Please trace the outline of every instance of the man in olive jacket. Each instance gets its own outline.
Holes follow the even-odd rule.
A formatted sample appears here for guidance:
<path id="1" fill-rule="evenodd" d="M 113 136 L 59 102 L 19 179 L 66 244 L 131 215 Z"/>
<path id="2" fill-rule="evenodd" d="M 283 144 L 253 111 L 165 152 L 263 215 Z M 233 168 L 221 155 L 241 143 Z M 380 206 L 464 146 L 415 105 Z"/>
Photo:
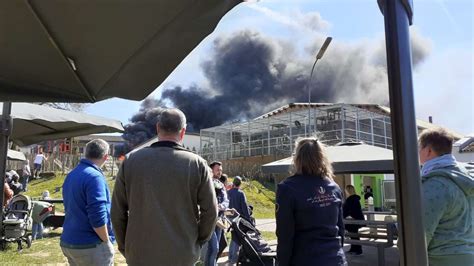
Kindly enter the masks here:
<path id="1" fill-rule="evenodd" d="M 211 181 L 212 176 L 205 160 L 199 156 L 187 150 L 181 145 L 186 129 L 186 119 L 183 113 L 177 109 L 166 109 L 159 116 L 157 126 L 158 137 L 159 141 L 148 147 L 131 154 L 122 164 L 117 178 L 113 196 L 111 215 L 119 250 L 125 257 L 128 264 L 133 265 L 192 265 L 198 260 L 201 246 L 208 240 L 214 230 L 217 218 L 217 206 L 214 189 Z"/>

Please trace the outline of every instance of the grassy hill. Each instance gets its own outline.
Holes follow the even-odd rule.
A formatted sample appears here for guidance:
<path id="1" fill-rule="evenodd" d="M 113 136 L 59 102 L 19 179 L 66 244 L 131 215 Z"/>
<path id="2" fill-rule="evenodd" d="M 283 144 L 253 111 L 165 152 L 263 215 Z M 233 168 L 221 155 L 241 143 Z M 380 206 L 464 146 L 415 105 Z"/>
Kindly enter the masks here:
<path id="1" fill-rule="evenodd" d="M 242 188 L 246 195 L 248 203 L 254 207 L 254 217 L 257 219 L 264 219 L 275 218 L 275 188 L 273 183 L 261 183 L 255 180 L 251 180 L 253 181 L 243 183 Z"/>
<path id="2" fill-rule="evenodd" d="M 257 219 L 270 218 L 274 218 L 274 210 L 275 198 L 274 183 L 262 183 L 253 179 L 252 181 L 243 183 L 242 188 L 246 195 L 248 201 L 254 208 L 254 217 Z M 61 188 L 65 178 L 65 175 L 57 174 L 56 177 L 49 177 L 31 181 L 28 185 L 28 190 L 25 194 L 35 199 L 41 198 L 43 191 L 48 190 L 51 198 L 62 198 Z M 111 191 L 113 191 L 115 181 L 108 177 L 107 178 L 107 182 Z M 63 211 L 63 206 L 60 204 L 56 204 L 56 209 L 59 211 Z"/>

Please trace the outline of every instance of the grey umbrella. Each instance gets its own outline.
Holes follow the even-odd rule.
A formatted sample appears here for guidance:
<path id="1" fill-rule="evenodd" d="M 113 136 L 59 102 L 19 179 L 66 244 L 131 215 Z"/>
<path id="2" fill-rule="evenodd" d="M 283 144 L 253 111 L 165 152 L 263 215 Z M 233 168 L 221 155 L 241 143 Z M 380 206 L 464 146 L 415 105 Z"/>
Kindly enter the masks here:
<path id="1" fill-rule="evenodd" d="M 328 158 L 332 163 L 335 174 L 354 173 L 393 173 L 393 153 L 391 150 L 365 144 L 359 144 L 361 145 L 341 146 L 331 146 L 326 149 Z M 293 157 L 289 157 L 284 159 L 269 163 L 262 166 L 262 171 L 265 173 L 288 173 L 292 171 L 292 165 Z"/>
<path id="2" fill-rule="evenodd" d="M 113 97 L 140 100 L 148 96 L 201 41 L 212 32 L 221 18 L 240 1 L 234 0 L 201 0 L 197 1 L 183 0 L 166 1 L 162 0 L 113 0 L 65 0 L 61 1 L 49 0 L 26 0 L 24 1 L 0 1 L 0 100 L 8 102 L 35 102 L 40 101 L 63 102 L 94 102 Z M 48 138 L 57 138 L 77 133 L 84 134 L 91 133 L 78 122 L 76 130 L 63 130 L 55 133 L 44 131 L 24 137 L 16 125 L 12 128 L 11 103 L 3 104 L 0 130 L 0 173 L 5 171 L 8 141 L 10 134 L 17 142 L 26 144 Z M 44 129 L 49 128 L 49 124 L 43 121 L 39 124 Z"/>
<path id="3" fill-rule="evenodd" d="M 56 109 L 50 107 L 24 103 L 13 103 L 11 114 L 14 126 L 11 133 L 11 140 L 20 145 L 28 145 L 40 142 L 46 140 L 50 140 L 99 133 L 123 132 L 123 128 L 120 121 L 100 117 L 77 112 Z M 2 106 L 4 104 L 0 104 L 0 111 Z"/>
<path id="4" fill-rule="evenodd" d="M 161 84 L 175 68 L 206 36 L 212 32 L 221 18 L 240 1 L 234 0 L 175 0 L 171 1 L 155 0 L 112 1 L 108 0 L 28 0 L 26 1 L 0 1 L 0 37 L 6 41 L 0 41 L 0 99 L 6 101 L 94 102 L 113 97 L 140 100 L 146 97 Z"/>

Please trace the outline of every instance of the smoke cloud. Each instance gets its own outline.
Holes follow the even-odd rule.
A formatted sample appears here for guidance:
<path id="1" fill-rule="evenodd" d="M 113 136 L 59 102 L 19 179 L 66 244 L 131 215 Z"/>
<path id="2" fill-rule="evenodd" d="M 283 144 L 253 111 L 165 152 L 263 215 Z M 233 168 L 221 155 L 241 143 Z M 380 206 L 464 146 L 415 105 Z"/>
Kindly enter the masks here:
<path id="1" fill-rule="evenodd" d="M 130 123 L 124 126 L 124 133 L 122 136 L 126 143 L 121 147 L 116 147 L 114 152 L 117 157 L 128 152 L 136 146 L 150 139 L 156 135 L 156 125 L 159 115 L 165 106 L 161 100 L 146 98 L 142 103 L 140 108 L 138 112 L 130 118 Z"/>
<path id="2" fill-rule="evenodd" d="M 334 102 L 388 104 L 388 84 L 387 80 L 385 46 L 383 39 L 368 42 L 347 44 L 333 40 L 322 60 L 317 63 L 310 85 L 308 83 L 311 69 L 315 55 L 325 39 L 318 38 L 304 50 L 304 57 L 300 56 L 294 43 L 275 39 L 250 30 L 244 30 L 228 36 L 222 36 L 214 41 L 212 52 L 200 66 L 206 79 L 205 85 L 193 85 L 187 88 L 179 86 L 165 88 L 160 100 L 147 99 L 142 105 L 138 113 L 131 118 L 131 123 L 125 127 L 124 137 L 132 147 L 150 138 L 156 134 L 154 130 L 157 115 L 164 106 L 163 100 L 180 109 L 186 114 L 188 122 L 188 131 L 195 131 L 237 120 L 244 120 L 256 117 L 288 103 L 308 101 L 308 86 L 312 87 L 312 102 Z M 429 54 L 431 43 L 415 31 L 412 33 L 413 61 L 415 69 Z"/>
<path id="3" fill-rule="evenodd" d="M 162 94 L 162 98 L 171 101 L 174 106 L 183 110 L 189 119 L 189 123 L 194 130 L 222 124 L 229 121 L 252 118 L 291 102 L 308 102 L 308 85 L 312 88 L 312 102 L 335 102 L 388 104 L 388 88 L 385 53 L 385 44 L 382 40 L 374 44 L 346 44 L 333 41 L 321 61 L 317 63 L 310 85 L 308 84 L 313 58 L 325 39 L 316 39 L 314 44 L 306 48 L 307 55 L 305 59 L 298 56 L 292 44 L 267 37 L 257 32 L 246 30 L 234 34 L 230 37 L 217 39 L 214 44 L 214 49 L 210 59 L 202 63 L 202 69 L 209 86 L 192 86 L 186 89 L 179 86 L 165 89 Z M 414 31 L 413 38 L 413 59 L 415 67 L 425 59 L 429 53 L 429 42 Z"/>

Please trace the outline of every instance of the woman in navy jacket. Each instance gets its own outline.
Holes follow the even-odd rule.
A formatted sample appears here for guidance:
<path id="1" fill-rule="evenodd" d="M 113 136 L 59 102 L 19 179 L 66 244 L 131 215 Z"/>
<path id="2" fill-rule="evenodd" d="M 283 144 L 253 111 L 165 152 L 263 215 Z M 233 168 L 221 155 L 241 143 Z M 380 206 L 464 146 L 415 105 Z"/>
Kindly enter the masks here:
<path id="1" fill-rule="evenodd" d="M 339 187 L 333 180 L 333 173 L 331 165 L 325 154 L 323 145 L 315 138 L 304 138 L 297 142 L 294 160 L 296 175 L 289 177 L 278 185 L 276 200 L 276 219 L 277 227 L 276 231 L 278 239 L 277 256 L 279 265 L 315 265 L 322 266 L 347 265 L 343 249 L 344 229 L 342 207 L 342 193 Z"/>

